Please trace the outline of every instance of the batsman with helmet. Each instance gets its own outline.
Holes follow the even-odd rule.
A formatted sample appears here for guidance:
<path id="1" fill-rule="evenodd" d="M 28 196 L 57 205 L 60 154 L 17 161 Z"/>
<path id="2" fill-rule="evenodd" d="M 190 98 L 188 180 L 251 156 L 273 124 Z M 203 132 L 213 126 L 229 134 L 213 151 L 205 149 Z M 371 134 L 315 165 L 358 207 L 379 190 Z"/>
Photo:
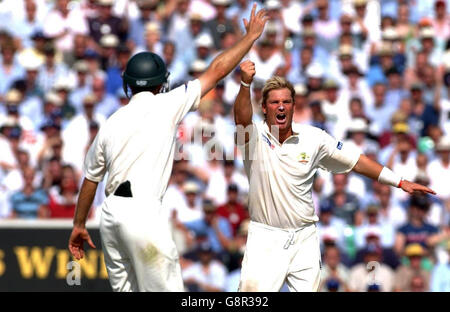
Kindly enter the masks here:
<path id="1" fill-rule="evenodd" d="M 135 55 L 129 60 L 123 75 L 124 90 L 127 95 L 131 92 L 131 98 L 129 104 L 121 108 L 112 115 L 100 129 L 86 156 L 84 166 L 84 178 L 78 199 L 73 228 L 69 241 L 69 250 L 76 259 L 83 258 L 85 241 L 93 248 L 95 247 L 85 226 L 87 216 L 96 192 L 98 183 L 108 174 L 105 192 L 107 196 L 101 208 L 100 234 L 110 283 L 114 291 L 184 291 L 177 251 L 169 230 L 169 222 L 161 206 L 161 202 L 167 187 L 172 168 L 175 146 L 175 137 L 177 126 L 188 112 L 197 108 L 201 98 L 236 67 L 262 33 L 267 18 L 265 10 L 257 11 L 254 4 L 249 21 L 245 20 L 246 33 L 236 45 L 217 56 L 205 72 L 197 79 L 189 82 L 171 91 L 167 90 L 169 73 L 163 60 L 155 53 L 143 52 Z"/>

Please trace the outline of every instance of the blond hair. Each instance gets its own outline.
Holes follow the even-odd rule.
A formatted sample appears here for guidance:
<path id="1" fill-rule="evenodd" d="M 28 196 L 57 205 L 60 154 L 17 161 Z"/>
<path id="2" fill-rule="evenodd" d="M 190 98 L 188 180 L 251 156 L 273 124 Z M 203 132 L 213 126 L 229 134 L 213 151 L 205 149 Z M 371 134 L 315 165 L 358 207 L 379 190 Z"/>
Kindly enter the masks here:
<path id="1" fill-rule="evenodd" d="M 295 91 L 293 85 L 288 81 L 284 78 L 279 76 L 273 76 L 273 77 L 267 80 L 262 90 L 262 104 L 264 105 L 266 102 L 270 91 L 275 90 L 287 88 L 290 91 L 292 99 L 294 102 L 295 95 Z"/>

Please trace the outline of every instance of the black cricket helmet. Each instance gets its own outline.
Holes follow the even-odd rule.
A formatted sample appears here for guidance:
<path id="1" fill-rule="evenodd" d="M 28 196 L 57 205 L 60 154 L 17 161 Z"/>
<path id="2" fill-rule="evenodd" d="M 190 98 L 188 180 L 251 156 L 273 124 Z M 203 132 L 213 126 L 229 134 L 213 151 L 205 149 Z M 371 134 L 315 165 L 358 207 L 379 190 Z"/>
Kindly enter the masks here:
<path id="1" fill-rule="evenodd" d="M 160 92 L 164 92 L 168 90 L 168 78 L 169 74 L 165 63 L 160 56 L 151 52 L 141 52 L 136 54 L 129 59 L 124 72 L 123 73 L 123 88 L 126 95 L 128 98 L 128 87 L 143 88 L 148 88 L 160 85 L 164 85 L 163 86 Z"/>

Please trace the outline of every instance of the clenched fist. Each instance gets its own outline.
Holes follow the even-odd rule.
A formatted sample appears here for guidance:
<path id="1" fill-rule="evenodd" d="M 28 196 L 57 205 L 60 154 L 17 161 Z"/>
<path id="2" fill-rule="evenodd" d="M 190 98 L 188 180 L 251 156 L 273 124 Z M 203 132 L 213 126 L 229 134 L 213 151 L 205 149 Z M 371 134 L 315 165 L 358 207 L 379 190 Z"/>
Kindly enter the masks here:
<path id="1" fill-rule="evenodd" d="M 241 76 L 241 80 L 245 83 L 250 84 L 253 80 L 253 78 L 256 72 L 255 69 L 255 65 L 252 61 L 248 60 L 246 60 L 240 64 Z"/>

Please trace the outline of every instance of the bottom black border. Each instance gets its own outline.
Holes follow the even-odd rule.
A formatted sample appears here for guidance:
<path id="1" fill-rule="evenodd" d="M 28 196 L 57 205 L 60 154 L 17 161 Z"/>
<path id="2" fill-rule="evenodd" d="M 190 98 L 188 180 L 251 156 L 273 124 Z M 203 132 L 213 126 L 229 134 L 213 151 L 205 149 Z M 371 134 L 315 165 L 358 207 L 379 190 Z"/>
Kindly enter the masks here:
<path id="1" fill-rule="evenodd" d="M 384 312 L 388 309 L 395 311 L 414 311 L 418 310 L 429 312 L 448 306 L 450 294 L 446 293 L 62 293 L 0 293 L 0 298 L 5 299 L 5 302 L 14 302 L 14 308 L 28 306 L 35 308 L 37 303 L 46 311 L 54 308 L 60 310 L 65 307 L 72 308 L 80 305 L 84 309 L 90 310 L 97 307 L 104 311 L 110 307 L 112 312 L 124 309 L 128 311 L 132 308 L 137 308 L 149 311 L 181 312 L 186 311 L 258 311 L 262 312 L 283 311 L 298 311 L 308 309 L 308 311 L 342 311 L 355 310 L 364 311 L 373 309 Z M 214 305 L 206 304 L 214 299 Z M 62 304 L 55 304 L 56 300 Z"/>

